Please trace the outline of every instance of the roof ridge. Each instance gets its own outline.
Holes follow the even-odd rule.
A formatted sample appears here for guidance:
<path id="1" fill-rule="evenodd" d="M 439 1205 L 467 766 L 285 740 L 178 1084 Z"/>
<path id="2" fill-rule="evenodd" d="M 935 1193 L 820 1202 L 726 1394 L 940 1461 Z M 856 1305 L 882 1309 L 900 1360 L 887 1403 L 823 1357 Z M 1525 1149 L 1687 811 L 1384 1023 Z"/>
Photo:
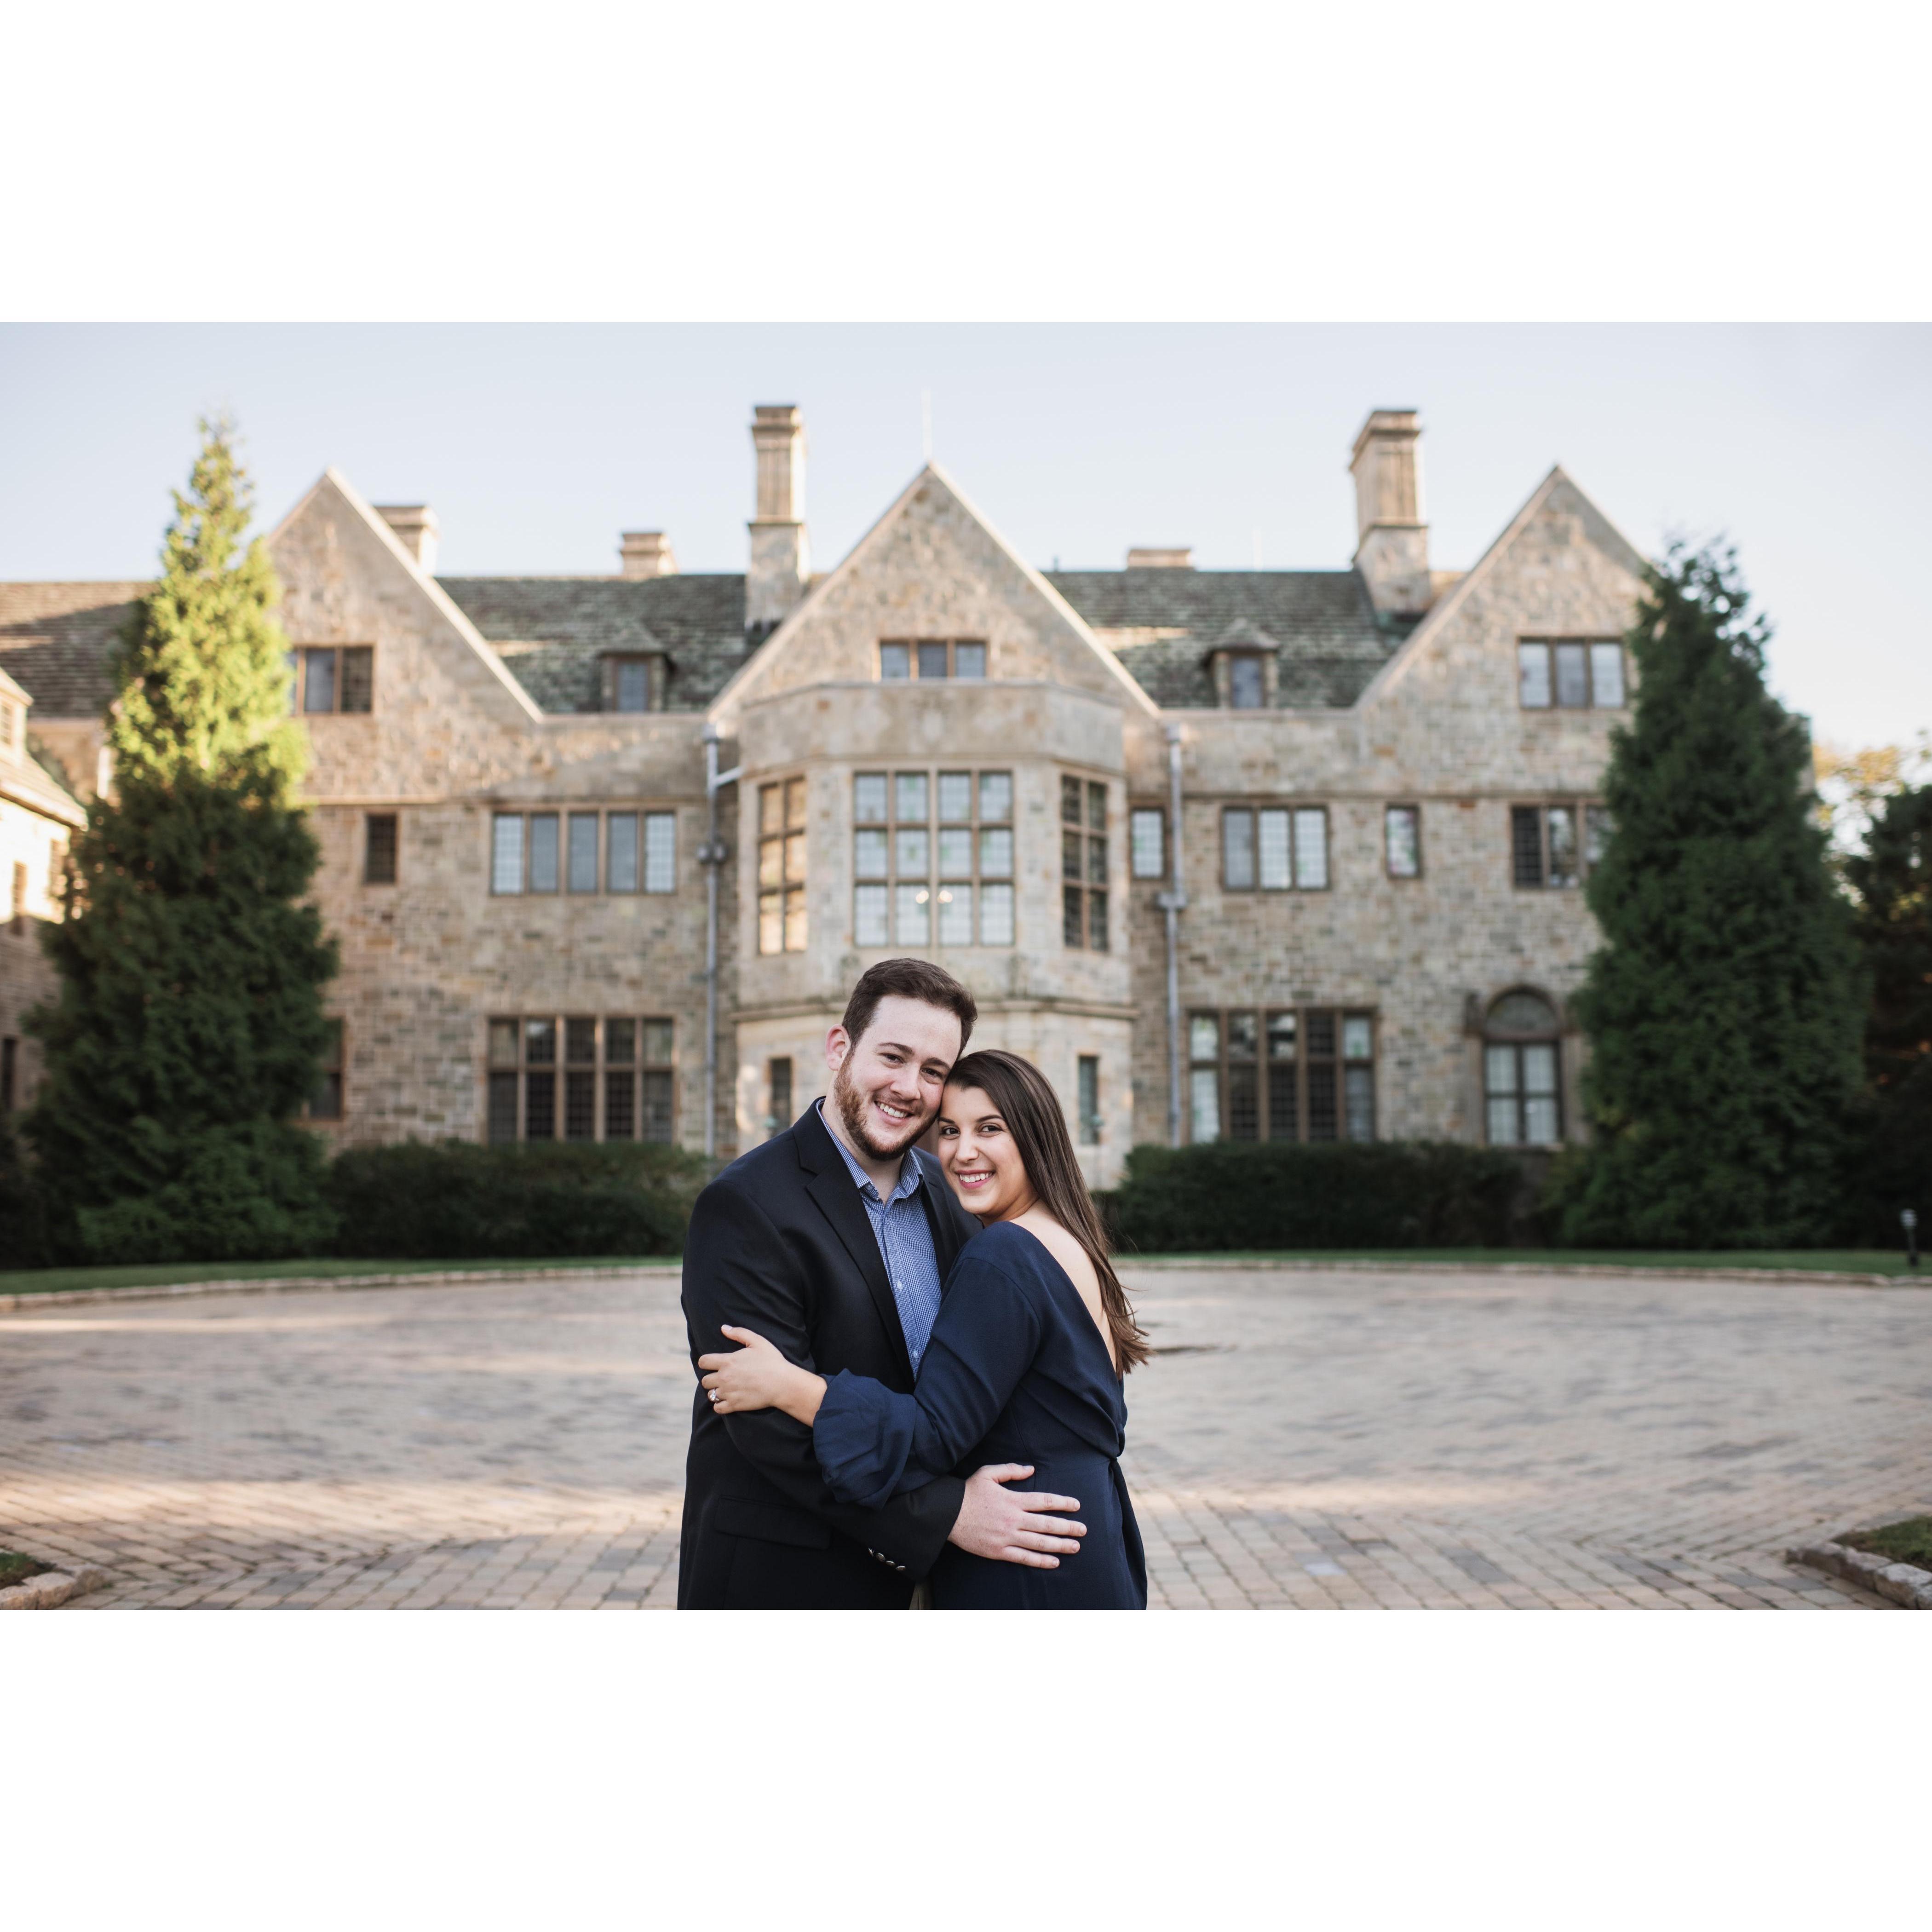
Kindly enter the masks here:
<path id="1" fill-rule="evenodd" d="M 653 578 L 629 578 L 617 573 L 532 572 L 488 573 L 440 572 L 434 574 L 437 582 L 510 583 L 564 583 L 631 586 L 640 591 L 684 582 L 727 580 L 742 584 L 746 572 L 680 571 Z"/>

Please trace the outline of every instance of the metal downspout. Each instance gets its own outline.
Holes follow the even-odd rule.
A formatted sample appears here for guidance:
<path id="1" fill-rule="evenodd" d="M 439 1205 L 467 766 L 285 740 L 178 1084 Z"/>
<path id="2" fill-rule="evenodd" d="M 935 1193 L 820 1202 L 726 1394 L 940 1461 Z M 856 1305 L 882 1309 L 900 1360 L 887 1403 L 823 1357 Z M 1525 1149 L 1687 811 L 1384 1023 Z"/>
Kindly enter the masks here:
<path id="1" fill-rule="evenodd" d="M 718 768 L 718 734 L 716 725 L 707 722 L 703 730 L 708 814 L 708 838 L 698 855 L 705 868 L 706 884 L 706 1010 L 704 1078 L 704 1152 L 708 1160 L 716 1154 L 716 1094 L 718 1018 L 718 931 L 720 871 L 728 851 L 721 835 L 718 799 L 723 788 L 737 781 L 741 766 L 721 773 Z"/>
<path id="2" fill-rule="evenodd" d="M 1167 1012 L 1169 1065 L 1168 1130 L 1170 1145 L 1178 1147 L 1182 1144 L 1183 1113 L 1181 1019 L 1178 968 L 1178 918 L 1188 903 L 1183 881 L 1181 822 L 1182 789 L 1182 759 L 1180 725 L 1171 721 L 1164 727 L 1168 753 L 1169 800 L 1168 821 L 1169 889 L 1158 896 L 1156 902 L 1165 915 Z"/>

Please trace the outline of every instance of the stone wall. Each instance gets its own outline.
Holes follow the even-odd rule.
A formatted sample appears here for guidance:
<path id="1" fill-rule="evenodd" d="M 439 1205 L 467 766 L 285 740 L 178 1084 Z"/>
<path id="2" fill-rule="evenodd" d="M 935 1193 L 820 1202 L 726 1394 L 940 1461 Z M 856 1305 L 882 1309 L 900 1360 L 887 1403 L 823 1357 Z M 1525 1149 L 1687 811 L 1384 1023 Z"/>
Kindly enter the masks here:
<path id="1" fill-rule="evenodd" d="M 1184 765 L 1184 867 L 1190 904 L 1180 919 L 1180 1003 L 1187 1008 L 1304 1004 L 1368 1008 L 1377 1015 L 1378 1132 L 1384 1137 L 1482 1138 L 1480 1048 L 1465 1018 L 1513 987 L 1534 987 L 1562 1004 L 1579 985 L 1597 933 L 1580 888 L 1520 891 L 1511 884 L 1510 804 L 1595 796 L 1620 710 L 1524 711 L 1517 700 L 1516 644 L 1522 637 L 1616 637 L 1629 622 L 1642 563 L 1574 488 L 1558 476 L 1430 619 L 1352 712 L 1322 713 L 1181 712 Z M 1223 806 L 1267 802 L 1325 806 L 1329 818 L 1329 887 L 1319 892 L 1225 891 L 1221 883 L 1220 817 Z M 1137 1139 L 1166 1138 L 1168 1079 L 1164 935 L 1154 884 L 1132 889 Z M 1383 812 L 1398 802 L 1420 808 L 1423 876 L 1393 880 L 1384 866 Z M 1134 803 L 1166 806 L 1164 748 L 1144 742 L 1133 763 Z M 1575 1136 L 1580 1046 L 1572 1038 L 1564 1053 L 1566 1130 Z"/>
<path id="2" fill-rule="evenodd" d="M 344 1121 L 320 1130 L 334 1139 L 362 1143 L 484 1133 L 487 1019 L 495 1015 L 668 1016 L 675 1022 L 676 1132 L 687 1145 L 703 1142 L 704 884 L 698 855 L 706 835 L 700 718 L 667 713 L 544 716 L 521 697 L 455 610 L 346 490 L 326 482 L 276 535 L 274 555 L 287 590 L 284 616 L 292 645 L 364 643 L 374 647 L 375 699 L 370 713 L 307 718 L 314 761 L 304 789 L 325 854 L 315 892 L 343 958 L 327 1002 L 346 1023 L 346 1102 Z M 676 814 L 676 890 L 670 894 L 492 894 L 489 857 L 494 812 L 591 806 L 611 810 L 674 810 Z M 364 884 L 365 821 L 371 811 L 395 813 L 400 832 L 396 884 Z"/>
<path id="3" fill-rule="evenodd" d="M 7 797 L 0 796 L 0 1041 L 12 1041 L 14 1066 L 13 1102 L 16 1111 L 28 1106 L 41 1076 L 43 1062 L 39 1042 L 26 1036 L 22 1024 L 26 1012 L 57 992 L 58 980 L 42 949 L 44 928 L 59 914 L 58 888 L 72 828 Z M 25 900 L 16 903 L 16 867 L 24 868 Z"/>
<path id="4" fill-rule="evenodd" d="M 1011 772 L 1014 785 L 1016 940 L 1011 946 L 928 945 L 920 949 L 970 987 L 982 1012 L 972 1044 L 1021 1052 L 1050 1073 L 1074 1123 L 1077 1058 L 1087 1052 L 1100 1058 L 1103 1138 L 1084 1155 L 1096 1183 L 1114 1180 L 1132 1128 L 1132 980 L 1128 959 L 1124 718 L 1151 711 L 1049 588 L 1010 555 L 936 474 L 928 472 L 818 595 L 771 641 L 718 706 L 742 772 L 735 823 L 740 986 L 735 1091 L 738 1132 L 747 1142 L 764 1138 L 771 1108 L 767 1066 L 774 1055 L 793 1058 L 795 1112 L 824 1088 L 824 1038 L 866 967 L 905 950 L 897 944 L 860 949 L 854 938 L 854 779 L 859 772 L 994 770 Z M 808 785 L 809 932 L 803 952 L 762 956 L 756 952 L 759 788 L 802 776 Z M 1069 949 L 1062 944 L 1060 780 L 1066 775 L 1106 786 L 1110 944 L 1106 950 Z M 988 643 L 987 680 L 881 682 L 877 650 L 881 638 L 968 638 Z"/>

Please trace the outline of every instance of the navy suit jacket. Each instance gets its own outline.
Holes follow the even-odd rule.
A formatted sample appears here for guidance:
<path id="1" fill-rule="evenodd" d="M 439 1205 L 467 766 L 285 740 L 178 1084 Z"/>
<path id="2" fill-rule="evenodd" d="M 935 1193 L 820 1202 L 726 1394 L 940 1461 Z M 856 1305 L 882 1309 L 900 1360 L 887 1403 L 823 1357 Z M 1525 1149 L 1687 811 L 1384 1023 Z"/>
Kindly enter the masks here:
<path id="1" fill-rule="evenodd" d="M 902 1328 L 873 1228 L 847 1166 L 815 1108 L 808 1108 L 790 1128 L 736 1160 L 699 1196 L 685 1246 L 682 1299 L 692 1358 L 731 1347 L 719 1330 L 725 1323 L 755 1329 L 791 1360 L 829 1377 L 844 1369 L 909 1394 L 914 1378 Z M 903 1608 L 944 1548 L 964 1496 L 962 1479 L 947 1475 L 872 1510 L 839 1503 L 823 1481 L 809 1430 L 777 1409 L 716 1415 L 700 1386 L 695 1390 L 682 1531 L 679 1603 L 681 1608 Z M 914 1149 L 941 1282 L 980 1225 L 956 1203 L 933 1157 Z"/>

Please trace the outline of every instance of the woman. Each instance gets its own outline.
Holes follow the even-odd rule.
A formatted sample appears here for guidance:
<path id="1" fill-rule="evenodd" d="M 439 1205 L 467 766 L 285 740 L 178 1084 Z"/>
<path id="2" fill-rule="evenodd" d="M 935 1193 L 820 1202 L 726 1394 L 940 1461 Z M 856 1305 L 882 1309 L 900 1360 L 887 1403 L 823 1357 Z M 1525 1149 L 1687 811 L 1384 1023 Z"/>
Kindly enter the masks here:
<path id="1" fill-rule="evenodd" d="M 752 1330 L 725 1326 L 738 1352 L 700 1358 L 704 1384 L 722 1414 L 777 1406 L 812 1428 L 822 1474 L 840 1500 L 869 1508 L 949 1472 L 991 1462 L 1032 1464 L 1034 1486 L 1078 1498 L 1088 1532 L 1076 1556 L 1034 1556 L 1027 1564 L 977 1558 L 948 1544 L 931 1578 L 936 1609 L 1144 1609 L 1147 1594 L 1142 1542 L 1117 1460 L 1124 1444 L 1123 1374 L 1148 1358 L 1148 1346 L 1110 1262 L 1097 1217 L 1080 1177 L 1056 1095 L 1038 1070 L 1013 1054 L 988 1050 L 967 1056 L 951 1070 L 937 1124 L 939 1156 L 948 1184 L 985 1227 L 954 1264 L 911 1396 L 844 1371 L 828 1380 L 793 1364 Z"/>

